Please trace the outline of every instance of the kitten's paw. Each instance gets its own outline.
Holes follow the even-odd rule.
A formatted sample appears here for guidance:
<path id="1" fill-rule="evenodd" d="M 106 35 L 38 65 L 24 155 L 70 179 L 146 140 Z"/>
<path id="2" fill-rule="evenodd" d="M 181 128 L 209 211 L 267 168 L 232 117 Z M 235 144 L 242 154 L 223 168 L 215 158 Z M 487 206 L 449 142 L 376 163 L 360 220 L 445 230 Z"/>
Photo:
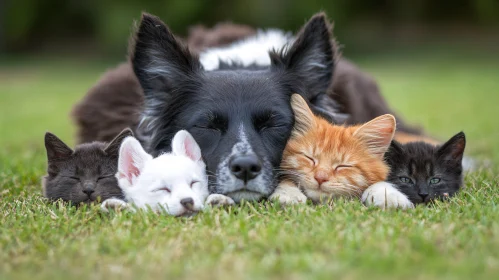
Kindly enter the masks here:
<path id="1" fill-rule="evenodd" d="M 120 199 L 114 198 L 110 198 L 106 200 L 101 204 L 101 211 L 108 213 L 110 209 L 112 209 L 116 211 L 125 210 L 125 209 L 134 212 L 134 210 L 131 206 L 131 205 L 124 201 Z"/>
<path id="2" fill-rule="evenodd" d="M 378 207 L 382 209 L 393 208 L 405 209 L 414 208 L 414 204 L 407 198 L 407 196 L 394 187 L 392 184 L 385 182 L 380 182 L 371 186 L 365 190 L 361 198 L 362 202 L 367 206 L 374 206 Z"/>
<path id="3" fill-rule="evenodd" d="M 280 194 L 275 194 L 274 192 L 269 198 L 270 200 L 279 201 L 280 204 L 283 205 L 303 204 L 306 202 L 307 198 L 302 194 L 302 196 L 296 196 Z"/>
<path id="4" fill-rule="evenodd" d="M 205 204 L 206 206 L 217 207 L 225 206 L 230 205 L 234 205 L 235 203 L 233 199 L 227 196 L 220 194 L 210 194 L 206 200 Z"/>
<path id="5" fill-rule="evenodd" d="M 282 205 L 303 204 L 307 202 L 307 197 L 295 186 L 291 186 L 288 184 L 280 184 L 275 190 L 269 198 L 271 200 L 280 201 L 278 202 Z"/>

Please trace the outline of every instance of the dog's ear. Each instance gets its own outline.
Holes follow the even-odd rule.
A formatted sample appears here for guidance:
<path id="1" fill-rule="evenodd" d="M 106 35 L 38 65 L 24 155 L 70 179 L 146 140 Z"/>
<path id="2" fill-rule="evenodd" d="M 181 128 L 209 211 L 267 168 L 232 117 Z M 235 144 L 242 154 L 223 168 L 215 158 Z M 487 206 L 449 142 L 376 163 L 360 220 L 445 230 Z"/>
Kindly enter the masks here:
<path id="1" fill-rule="evenodd" d="M 126 182 L 127 186 L 133 186 L 135 179 L 139 176 L 143 169 L 145 165 L 145 163 L 152 159 L 152 156 L 146 153 L 142 147 L 138 140 L 133 137 L 128 137 L 123 140 L 120 149 L 118 163 L 118 171 L 116 175 L 121 187 L 123 187 L 123 182 Z"/>
<path id="2" fill-rule="evenodd" d="M 202 157 L 200 148 L 195 140 L 190 133 L 184 130 L 180 130 L 182 131 L 177 132 L 174 137 L 172 141 L 172 150 L 173 154 L 178 155 L 185 156 L 196 162 L 201 160 Z"/>
<path id="3" fill-rule="evenodd" d="M 143 13 L 142 17 L 131 46 L 131 59 L 134 71 L 145 93 L 146 99 L 148 99 L 165 98 L 170 93 L 175 92 L 176 89 L 188 83 L 190 78 L 201 69 L 199 59 L 191 54 L 188 49 L 181 41 L 177 39 L 163 22 L 159 18 L 149 14 Z"/>
<path id="4" fill-rule="evenodd" d="M 49 163 L 51 162 L 65 159 L 69 157 L 73 154 L 73 150 L 66 145 L 63 141 L 53 134 L 49 132 L 46 132 L 45 137 L 45 145 L 47 154 L 47 158 Z"/>
<path id="5" fill-rule="evenodd" d="M 296 40 L 289 49 L 284 49 L 279 52 L 270 52 L 270 55 L 273 69 L 284 69 L 295 79 L 302 80 L 306 88 L 301 92 L 310 100 L 325 92 L 331 83 L 336 52 L 336 47 L 331 36 L 331 25 L 328 21 L 324 13 L 320 13 L 313 16 L 298 34 Z"/>
<path id="6" fill-rule="evenodd" d="M 118 157 L 121 144 L 125 138 L 130 136 L 134 136 L 132 131 L 130 128 L 126 128 L 109 143 L 104 150 L 105 153 L 110 156 L 114 157 Z"/>

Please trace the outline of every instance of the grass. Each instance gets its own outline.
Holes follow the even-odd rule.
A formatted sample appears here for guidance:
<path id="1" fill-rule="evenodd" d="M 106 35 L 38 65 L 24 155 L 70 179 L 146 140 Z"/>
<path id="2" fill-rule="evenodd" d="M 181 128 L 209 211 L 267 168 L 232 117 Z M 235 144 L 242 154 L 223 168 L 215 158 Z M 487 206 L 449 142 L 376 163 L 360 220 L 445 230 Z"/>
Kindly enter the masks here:
<path id="1" fill-rule="evenodd" d="M 474 59 L 461 52 L 450 55 L 418 53 L 409 55 L 359 57 L 357 61 L 377 78 L 391 105 L 411 122 L 421 124 L 432 134 L 444 140 L 462 129 L 468 137 L 467 154 L 477 158 L 491 160 L 494 166 L 466 175 L 466 189 L 449 202 L 407 211 L 382 211 L 364 207 L 357 201 L 340 200 L 329 206 L 297 206 L 284 209 L 269 203 L 245 204 L 235 208 L 211 210 L 191 218 L 178 219 L 147 213 L 114 213 L 103 216 L 95 206 L 77 209 L 58 203 L 47 203 L 41 196 L 40 177 L 44 174 L 45 164 L 43 133 L 49 130 L 72 144 L 74 129 L 68 116 L 71 107 L 92 84 L 106 67 L 105 63 L 74 61 L 23 60 L 0 65 L 0 125 L 2 133 L 0 142 L 0 279 L 118 278 L 123 279 L 151 278 L 244 279 L 271 278 L 275 279 L 330 278 L 355 279 L 365 278 L 378 279 L 487 279 L 495 277 L 499 272 L 499 200 L 497 168 L 499 150 L 495 140 L 499 137 L 499 121 L 496 110 L 499 99 L 499 59 Z"/>

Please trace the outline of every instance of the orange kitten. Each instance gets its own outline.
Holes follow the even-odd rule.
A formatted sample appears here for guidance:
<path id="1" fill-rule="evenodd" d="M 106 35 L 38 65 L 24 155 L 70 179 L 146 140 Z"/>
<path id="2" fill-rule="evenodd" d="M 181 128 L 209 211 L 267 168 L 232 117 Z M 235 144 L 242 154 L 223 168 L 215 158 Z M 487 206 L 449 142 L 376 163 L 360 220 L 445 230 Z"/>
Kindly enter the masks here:
<path id="1" fill-rule="evenodd" d="M 332 124 L 321 118 L 314 115 L 303 98 L 295 93 L 290 100 L 295 116 L 295 127 L 284 151 L 281 166 L 282 180 L 270 198 L 279 200 L 282 204 L 303 203 L 309 198 L 315 202 L 341 197 L 360 197 L 365 189 L 377 182 L 385 180 L 389 170 L 383 159 L 394 135 L 396 124 L 395 118 L 389 114 L 378 117 L 363 125 L 345 127 Z"/>

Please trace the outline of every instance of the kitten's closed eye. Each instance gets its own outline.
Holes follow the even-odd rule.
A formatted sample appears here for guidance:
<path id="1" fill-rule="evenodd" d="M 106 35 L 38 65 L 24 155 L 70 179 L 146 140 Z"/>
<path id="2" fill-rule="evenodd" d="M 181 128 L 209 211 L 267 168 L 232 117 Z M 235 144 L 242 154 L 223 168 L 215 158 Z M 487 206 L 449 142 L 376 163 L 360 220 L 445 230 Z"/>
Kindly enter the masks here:
<path id="1" fill-rule="evenodd" d="M 190 185 L 190 186 L 192 189 L 194 185 L 200 183 L 199 181 L 192 181 Z"/>
<path id="2" fill-rule="evenodd" d="M 109 175 L 104 175 L 97 178 L 97 182 L 98 181 L 110 178 L 114 178 L 115 175 L 111 174 L 107 174 Z"/>
<path id="3" fill-rule="evenodd" d="M 73 180 L 75 180 L 79 181 L 81 179 L 79 177 L 75 176 L 62 176 Z"/>
<path id="4" fill-rule="evenodd" d="M 354 166 L 350 165 L 338 165 L 335 169 L 335 171 L 340 171 L 348 168 L 352 168 Z"/>
<path id="5" fill-rule="evenodd" d="M 308 159 L 312 164 L 314 166 L 315 166 L 317 162 L 316 161 L 316 160 L 309 156 L 305 154 L 301 154 Z"/>

